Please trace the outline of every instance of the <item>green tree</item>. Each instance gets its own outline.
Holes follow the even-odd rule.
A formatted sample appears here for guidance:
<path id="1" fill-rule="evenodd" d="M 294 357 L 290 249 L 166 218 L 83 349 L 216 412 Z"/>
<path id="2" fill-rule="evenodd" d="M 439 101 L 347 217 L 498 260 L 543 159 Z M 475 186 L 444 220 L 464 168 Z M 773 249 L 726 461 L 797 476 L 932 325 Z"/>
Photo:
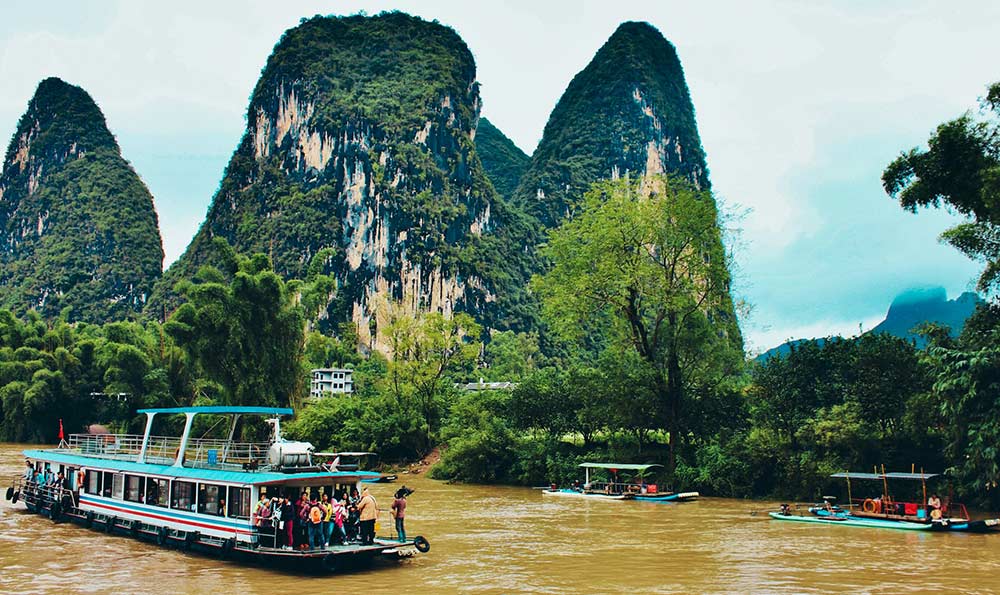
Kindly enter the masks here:
<path id="1" fill-rule="evenodd" d="M 673 473 L 683 420 L 686 382 L 682 365 L 686 352 L 695 353 L 711 345 L 719 345 L 724 359 L 741 360 L 741 340 L 736 322 L 729 315 L 732 304 L 729 292 L 729 258 L 723 246 L 718 215 L 711 193 L 700 191 L 683 179 L 659 176 L 633 182 L 625 179 L 596 183 L 584 197 L 577 214 L 551 233 L 543 254 L 551 263 L 551 270 L 532 282 L 543 301 L 543 313 L 557 331 L 569 337 L 582 338 L 598 319 L 610 325 L 653 370 L 654 390 L 662 405 L 669 438 L 668 472 Z"/>
<path id="2" fill-rule="evenodd" d="M 970 219 L 944 232 L 941 237 L 970 257 L 985 263 L 985 268 L 979 279 L 979 289 L 989 292 L 1000 286 L 1000 83 L 994 83 L 981 103 L 981 119 L 968 113 L 954 120 L 941 124 L 928 141 L 928 150 L 914 149 L 903 153 L 886 167 L 882 177 L 885 192 L 898 199 L 903 208 L 915 212 L 920 207 L 945 205 Z"/>
<path id="3" fill-rule="evenodd" d="M 176 290 L 188 300 L 166 322 L 165 330 L 188 354 L 203 376 L 220 385 L 225 403 L 235 405 L 286 405 L 303 394 L 304 378 L 301 373 L 304 320 L 301 311 L 293 302 L 283 280 L 272 269 L 269 259 L 260 253 L 249 258 L 236 255 L 223 240 L 218 240 L 217 245 L 224 255 L 232 280 L 228 282 L 218 269 L 203 267 L 194 281 L 182 281 Z"/>
<path id="4" fill-rule="evenodd" d="M 399 408 L 415 407 L 424 421 L 425 450 L 430 451 L 432 438 L 444 409 L 441 398 L 451 390 L 448 385 L 452 375 L 461 372 L 470 373 L 481 348 L 477 339 L 482 329 L 468 314 L 457 313 L 449 318 L 438 312 L 410 314 L 399 304 L 385 304 L 385 315 L 388 321 L 386 333 L 391 356 L 385 379 L 386 390 L 396 401 Z"/>

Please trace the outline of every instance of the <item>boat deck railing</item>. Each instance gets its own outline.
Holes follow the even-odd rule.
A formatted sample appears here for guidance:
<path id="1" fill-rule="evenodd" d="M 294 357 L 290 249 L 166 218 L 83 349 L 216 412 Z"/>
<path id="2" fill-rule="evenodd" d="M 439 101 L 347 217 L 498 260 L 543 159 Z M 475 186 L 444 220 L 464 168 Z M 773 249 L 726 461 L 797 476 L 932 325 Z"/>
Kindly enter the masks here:
<path id="1" fill-rule="evenodd" d="M 199 439 L 191 438 L 188 442 L 183 461 L 184 466 L 213 469 L 267 469 L 267 455 L 270 444 L 265 442 L 237 442 L 221 439 Z M 137 462 L 142 448 L 143 436 L 131 434 L 70 434 L 67 447 L 76 454 L 97 458 Z M 144 459 L 146 463 L 170 465 L 175 462 L 181 443 L 179 437 L 149 436 Z"/>
<path id="2" fill-rule="evenodd" d="M 609 494 L 648 494 L 654 494 L 658 492 L 657 484 L 645 484 L 626 482 L 616 482 L 592 481 L 589 485 L 583 487 L 590 492 L 599 492 Z"/>

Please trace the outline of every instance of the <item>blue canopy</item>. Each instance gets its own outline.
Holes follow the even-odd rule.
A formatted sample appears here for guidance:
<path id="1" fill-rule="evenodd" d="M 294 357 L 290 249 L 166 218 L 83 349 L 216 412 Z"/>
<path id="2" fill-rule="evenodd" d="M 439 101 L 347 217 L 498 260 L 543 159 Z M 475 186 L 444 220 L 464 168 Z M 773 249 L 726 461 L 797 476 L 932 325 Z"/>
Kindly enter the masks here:
<path id="1" fill-rule="evenodd" d="M 295 412 L 290 408 L 261 407 L 249 406 L 204 406 L 198 407 L 156 408 L 138 410 L 137 412 L 142 414 L 149 413 L 184 414 L 188 413 L 205 414 L 249 414 L 272 415 L 291 415 Z"/>

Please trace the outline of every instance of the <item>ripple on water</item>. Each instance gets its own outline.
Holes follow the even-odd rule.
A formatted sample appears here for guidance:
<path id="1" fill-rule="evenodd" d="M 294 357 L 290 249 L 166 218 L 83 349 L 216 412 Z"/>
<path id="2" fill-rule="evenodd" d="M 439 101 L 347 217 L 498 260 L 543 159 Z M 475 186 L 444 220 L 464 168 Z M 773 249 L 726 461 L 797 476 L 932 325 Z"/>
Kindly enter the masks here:
<path id="1" fill-rule="evenodd" d="M 450 485 L 404 474 L 401 482 L 415 489 L 408 508 L 407 533 L 427 536 L 433 546 L 429 554 L 343 576 L 301 577 L 275 571 L 241 566 L 88 530 L 69 523 L 58 525 L 0 502 L 0 593 L 64 594 L 69 593 L 198 593 L 254 595 L 294 592 L 323 593 L 541 593 L 862 593 L 866 594 L 945 593 L 988 593 L 1000 589 L 1000 536 L 930 535 L 840 527 L 822 527 L 773 521 L 763 513 L 751 516 L 750 511 L 776 508 L 777 504 L 706 498 L 694 503 L 674 504 L 595 501 L 544 496 L 536 489 Z M 0 477 L 16 476 L 23 464 L 18 446 L 0 444 Z M 398 486 L 377 484 L 371 490 L 384 507 Z"/>

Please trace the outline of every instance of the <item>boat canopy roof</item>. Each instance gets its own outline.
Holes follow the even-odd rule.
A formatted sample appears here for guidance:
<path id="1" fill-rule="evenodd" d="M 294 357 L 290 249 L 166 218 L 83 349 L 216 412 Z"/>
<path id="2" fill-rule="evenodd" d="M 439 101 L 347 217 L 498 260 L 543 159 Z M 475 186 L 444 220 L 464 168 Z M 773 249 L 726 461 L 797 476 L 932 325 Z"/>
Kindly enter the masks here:
<path id="1" fill-rule="evenodd" d="M 334 481 L 338 479 L 369 478 L 379 478 L 381 473 L 366 471 L 310 471 L 294 473 L 267 471 L 251 471 L 219 470 L 154 464 L 108 459 L 98 459 L 52 450 L 29 449 L 22 451 L 27 458 L 44 462 L 70 465 L 88 469 L 134 473 L 179 479 L 208 482 L 215 481 L 248 485 L 266 485 L 308 481 Z"/>
<path id="2" fill-rule="evenodd" d="M 932 478 L 941 474 L 933 473 L 906 473 L 898 472 L 876 473 L 848 472 L 834 473 L 829 477 L 836 478 L 871 480 L 893 479 L 906 480 L 923 480 Z"/>
<path id="3" fill-rule="evenodd" d="M 663 467 L 663 465 L 657 464 L 632 464 L 610 463 L 583 463 L 578 466 L 583 468 L 600 469 L 644 471 L 653 467 Z"/>
<path id="4" fill-rule="evenodd" d="M 141 409 L 136 412 L 142 414 L 152 413 L 181 414 L 192 413 L 199 414 L 249 414 L 272 415 L 292 415 L 294 411 L 290 408 L 264 407 L 247 406 L 203 406 L 197 407 L 158 408 Z"/>

